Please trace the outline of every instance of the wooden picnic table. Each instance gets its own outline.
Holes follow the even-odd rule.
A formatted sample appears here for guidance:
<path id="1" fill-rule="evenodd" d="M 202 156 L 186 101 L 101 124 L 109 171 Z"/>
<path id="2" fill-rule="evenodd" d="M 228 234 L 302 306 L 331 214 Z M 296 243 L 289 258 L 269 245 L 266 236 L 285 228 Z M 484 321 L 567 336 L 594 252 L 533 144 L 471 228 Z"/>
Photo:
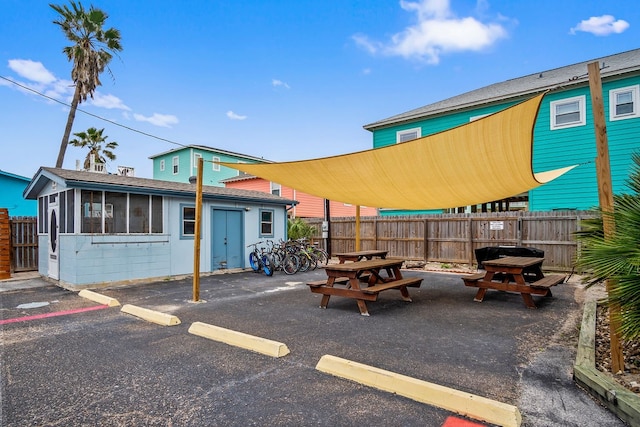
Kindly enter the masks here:
<path id="1" fill-rule="evenodd" d="M 542 271 L 542 264 L 545 258 L 533 257 L 522 257 L 510 256 L 482 262 L 486 272 L 461 277 L 466 285 L 479 288 L 474 299 L 478 302 L 482 302 L 488 289 L 520 293 L 526 306 L 530 308 L 536 308 L 532 295 L 551 297 L 552 295 L 550 288 L 564 281 L 566 276 L 562 275 L 544 275 Z"/>
<path id="2" fill-rule="evenodd" d="M 330 264 L 323 267 L 327 275 L 327 280 L 307 283 L 312 293 L 318 293 L 323 295 L 320 306 L 322 308 L 327 308 L 330 296 L 334 295 L 356 299 L 361 315 L 369 316 L 366 301 L 376 301 L 380 292 L 391 289 L 399 290 L 404 301 L 411 302 L 407 287 L 417 287 L 421 285 L 422 279 L 417 277 L 403 278 L 400 270 L 404 261 L 400 259 L 373 259 L 339 264 Z M 363 288 L 360 283 L 365 276 L 368 275 Z M 385 271 L 386 275 L 381 272 Z"/>
<path id="3" fill-rule="evenodd" d="M 360 261 L 364 259 L 370 260 L 375 257 L 385 259 L 388 251 L 384 250 L 365 250 L 361 251 L 358 251 L 342 253 L 336 253 L 335 256 L 338 257 L 339 261 L 341 264 L 347 261 Z"/>

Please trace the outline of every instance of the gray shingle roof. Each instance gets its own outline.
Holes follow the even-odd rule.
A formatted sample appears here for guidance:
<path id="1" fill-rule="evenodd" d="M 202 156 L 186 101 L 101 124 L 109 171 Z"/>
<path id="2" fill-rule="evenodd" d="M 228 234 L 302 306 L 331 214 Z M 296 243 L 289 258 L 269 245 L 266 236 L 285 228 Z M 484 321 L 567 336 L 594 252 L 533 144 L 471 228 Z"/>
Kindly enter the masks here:
<path id="1" fill-rule="evenodd" d="M 621 53 L 533 74 L 509 80 L 484 87 L 431 104 L 362 126 L 367 130 L 373 131 L 379 128 L 420 119 L 439 114 L 475 107 L 482 105 L 511 100 L 535 94 L 550 89 L 583 85 L 588 82 L 587 65 L 592 62 L 599 61 L 601 65 L 601 76 L 603 80 L 609 77 L 640 71 L 640 49 L 637 49 Z"/>
<path id="2" fill-rule="evenodd" d="M 163 155 L 180 151 L 187 149 L 196 149 L 200 150 L 207 151 L 217 154 L 222 154 L 234 157 L 237 157 L 264 163 L 272 163 L 272 161 L 266 159 L 222 149 L 201 145 L 186 145 L 150 156 L 149 159 L 153 159 L 159 157 Z"/>
<path id="3" fill-rule="evenodd" d="M 142 192 L 163 195 L 181 195 L 195 197 L 196 185 L 192 184 L 143 178 L 71 170 L 47 167 L 42 167 L 25 191 L 25 198 L 36 198 L 43 183 L 38 183 L 39 178 L 45 175 L 51 179 L 60 178 L 70 187 L 77 188 L 98 189 L 102 190 L 109 189 L 121 191 Z M 297 202 L 278 196 L 263 192 L 203 185 L 203 198 L 277 204 L 284 205 L 296 204 Z"/>

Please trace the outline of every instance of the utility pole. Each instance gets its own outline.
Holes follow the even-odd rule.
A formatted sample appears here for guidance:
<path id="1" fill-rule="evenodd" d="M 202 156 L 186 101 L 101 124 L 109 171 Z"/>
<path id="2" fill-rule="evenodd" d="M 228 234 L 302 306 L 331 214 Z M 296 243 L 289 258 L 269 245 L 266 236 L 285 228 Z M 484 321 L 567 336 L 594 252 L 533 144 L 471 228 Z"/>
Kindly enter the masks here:
<path id="1" fill-rule="evenodd" d="M 603 222 L 604 240 L 610 239 L 615 234 L 615 222 L 613 217 L 614 207 L 607 134 L 602 93 L 602 86 L 600 74 L 600 65 L 597 61 L 588 64 L 589 83 L 591 95 L 597 150 L 596 167 L 600 208 L 603 216 Z M 618 304 L 610 304 L 609 308 L 610 326 L 610 345 L 612 370 L 613 374 L 624 370 L 624 357 L 618 333 L 620 323 L 619 318 L 620 308 Z M 616 284 L 613 280 L 607 278 L 606 284 L 608 295 Z"/>
<path id="2" fill-rule="evenodd" d="M 197 173 L 197 179 L 196 183 L 197 187 L 196 194 L 195 222 L 194 239 L 194 261 L 193 284 L 193 302 L 199 302 L 200 285 L 199 281 L 200 277 L 200 248 L 201 226 L 202 202 L 202 188 L 203 166 L 203 158 L 198 156 Z"/>

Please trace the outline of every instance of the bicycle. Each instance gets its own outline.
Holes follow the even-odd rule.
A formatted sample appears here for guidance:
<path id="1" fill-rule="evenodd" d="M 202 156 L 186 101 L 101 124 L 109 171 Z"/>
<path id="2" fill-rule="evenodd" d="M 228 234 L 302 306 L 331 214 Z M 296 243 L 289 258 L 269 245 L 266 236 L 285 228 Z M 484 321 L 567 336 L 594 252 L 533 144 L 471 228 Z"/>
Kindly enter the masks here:
<path id="1" fill-rule="evenodd" d="M 260 241 L 249 245 L 247 247 L 253 246 L 253 250 L 249 253 L 249 263 L 251 267 L 254 272 L 258 272 L 262 271 L 268 276 L 273 276 L 273 270 L 271 258 L 264 252 L 264 248 L 262 246 L 259 250 L 257 246 L 264 242 Z"/>
<path id="2" fill-rule="evenodd" d="M 299 261 L 298 257 L 290 253 L 286 248 L 286 243 L 282 240 L 277 246 L 271 241 L 267 241 L 267 245 L 272 247 L 268 252 L 271 259 L 274 270 L 282 270 L 288 275 L 295 274 L 299 268 Z"/>

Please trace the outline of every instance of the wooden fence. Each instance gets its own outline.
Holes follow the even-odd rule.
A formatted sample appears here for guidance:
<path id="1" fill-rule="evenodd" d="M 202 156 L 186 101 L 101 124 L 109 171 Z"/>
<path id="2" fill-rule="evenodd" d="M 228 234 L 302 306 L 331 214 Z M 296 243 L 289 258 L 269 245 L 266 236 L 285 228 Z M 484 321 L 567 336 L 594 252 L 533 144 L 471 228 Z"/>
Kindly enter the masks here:
<path id="1" fill-rule="evenodd" d="M 11 235 L 11 248 L 12 267 L 14 272 L 31 271 L 38 269 L 38 245 L 37 222 L 37 217 L 10 217 Z"/>
<path id="2" fill-rule="evenodd" d="M 488 246 L 521 246 L 538 248 L 545 252 L 545 269 L 563 271 L 572 271 L 578 247 L 573 235 L 580 227 L 581 219 L 593 216 L 592 212 L 582 211 L 533 212 L 520 211 L 520 212 L 427 215 L 380 217 L 364 217 L 360 219 L 360 250 L 376 249 L 388 251 L 390 256 L 414 260 L 452 264 L 475 264 L 475 249 Z M 332 218 L 329 225 L 330 235 L 330 248 L 332 253 L 355 251 L 355 218 L 349 218 Z M 321 236 L 322 219 L 308 219 L 307 222 L 318 230 L 315 239 Z"/>
<path id="3" fill-rule="evenodd" d="M 11 266 L 10 255 L 11 251 L 10 238 L 10 233 L 8 209 L 4 208 L 0 208 L 0 279 L 6 279 L 11 277 Z"/>
<path id="4" fill-rule="evenodd" d="M 0 279 L 10 278 L 12 272 L 16 272 L 33 271 L 38 269 L 38 250 L 37 217 L 9 217 L 7 208 L 0 208 Z"/>

